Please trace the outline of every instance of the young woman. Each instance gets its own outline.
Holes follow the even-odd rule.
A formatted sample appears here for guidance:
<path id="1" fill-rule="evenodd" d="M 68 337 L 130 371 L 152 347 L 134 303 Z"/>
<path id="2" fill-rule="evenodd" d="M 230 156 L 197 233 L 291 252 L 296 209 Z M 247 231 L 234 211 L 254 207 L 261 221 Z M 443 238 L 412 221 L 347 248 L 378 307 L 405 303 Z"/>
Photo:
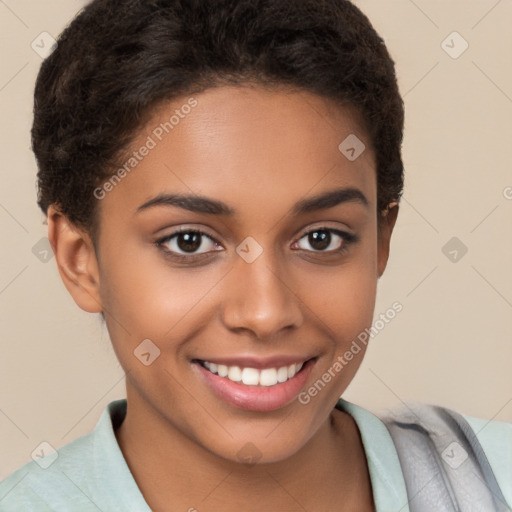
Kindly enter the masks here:
<path id="1" fill-rule="evenodd" d="M 347 0 L 191 0 L 96 0 L 90 3 L 60 36 L 57 49 L 42 65 L 35 91 L 33 145 L 39 167 L 39 205 L 48 217 L 48 232 L 62 281 L 80 309 L 103 315 L 115 351 L 126 374 L 127 399 L 110 403 L 93 432 L 19 469 L 1 483 L 0 510 L 146 511 L 306 511 L 509 510 L 512 503 L 511 462 L 501 455 L 512 452 L 512 425 L 493 421 L 476 442 L 475 434 L 486 422 L 453 414 L 436 430 L 434 416 L 405 417 L 392 424 L 340 398 L 358 370 L 366 350 L 364 334 L 372 324 L 378 278 L 384 273 L 403 184 L 401 149 L 404 113 L 391 57 L 366 17 Z M 395 434 L 399 425 L 407 425 L 405 434 Z"/>

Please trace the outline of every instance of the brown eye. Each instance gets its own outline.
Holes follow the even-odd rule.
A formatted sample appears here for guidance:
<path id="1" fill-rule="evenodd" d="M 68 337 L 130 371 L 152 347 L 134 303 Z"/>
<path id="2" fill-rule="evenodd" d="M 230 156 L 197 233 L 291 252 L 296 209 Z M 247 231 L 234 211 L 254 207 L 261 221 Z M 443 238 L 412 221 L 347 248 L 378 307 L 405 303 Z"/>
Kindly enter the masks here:
<path id="1" fill-rule="evenodd" d="M 197 250 L 201 245 L 202 240 L 200 234 L 196 232 L 183 232 L 176 235 L 176 243 L 178 248 L 186 252 L 193 252 Z"/>
<path id="2" fill-rule="evenodd" d="M 317 250 L 321 251 L 329 247 L 331 240 L 331 235 L 328 231 L 324 230 L 317 230 L 319 231 L 310 232 L 308 235 L 308 241 L 313 248 Z"/>
<path id="3" fill-rule="evenodd" d="M 351 243 L 357 241 L 357 236 L 337 229 L 331 228 L 323 227 L 314 229 L 306 233 L 297 243 L 299 248 L 311 252 L 332 253 L 341 252 Z M 301 245 L 301 240 L 306 240 L 306 244 Z M 307 246 L 308 244 L 311 249 L 310 250 Z"/>
<path id="4" fill-rule="evenodd" d="M 210 236 L 202 231 L 189 229 L 181 229 L 156 241 L 155 244 L 160 247 L 169 255 L 181 259 L 191 258 L 195 256 L 203 256 L 211 252 L 218 250 L 219 244 Z"/>

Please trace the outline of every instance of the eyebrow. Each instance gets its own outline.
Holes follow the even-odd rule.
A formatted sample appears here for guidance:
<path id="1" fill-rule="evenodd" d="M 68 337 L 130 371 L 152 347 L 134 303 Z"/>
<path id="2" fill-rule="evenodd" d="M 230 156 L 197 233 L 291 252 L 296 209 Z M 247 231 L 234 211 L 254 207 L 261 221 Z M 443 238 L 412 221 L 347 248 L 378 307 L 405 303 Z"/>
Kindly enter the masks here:
<path id="1" fill-rule="evenodd" d="M 160 194 L 139 206 L 136 213 L 143 211 L 156 206 L 174 206 L 194 212 L 216 215 L 234 216 L 237 212 L 225 203 L 221 201 L 202 196 L 193 195 L 171 194 Z M 298 201 L 292 208 L 292 215 L 300 215 L 331 208 L 343 203 L 352 202 L 357 202 L 368 208 L 368 201 L 364 194 L 357 188 L 340 188 Z"/>

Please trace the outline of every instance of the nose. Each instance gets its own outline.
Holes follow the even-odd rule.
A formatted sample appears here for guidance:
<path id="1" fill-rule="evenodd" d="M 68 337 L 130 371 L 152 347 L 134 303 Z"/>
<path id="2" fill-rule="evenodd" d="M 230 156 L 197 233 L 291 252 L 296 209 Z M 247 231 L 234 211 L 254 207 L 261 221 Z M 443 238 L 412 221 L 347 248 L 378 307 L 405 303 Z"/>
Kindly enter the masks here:
<path id="1" fill-rule="evenodd" d="M 294 292 L 292 283 L 285 277 L 285 273 L 279 271 L 277 266 L 270 257 L 270 251 L 264 251 L 253 263 L 248 263 L 241 258 L 237 260 L 227 279 L 222 315 L 223 321 L 228 329 L 236 331 L 250 331 L 256 339 L 265 340 L 277 336 L 281 331 L 299 327 L 303 321 L 303 314 L 300 306 L 301 302 Z"/>

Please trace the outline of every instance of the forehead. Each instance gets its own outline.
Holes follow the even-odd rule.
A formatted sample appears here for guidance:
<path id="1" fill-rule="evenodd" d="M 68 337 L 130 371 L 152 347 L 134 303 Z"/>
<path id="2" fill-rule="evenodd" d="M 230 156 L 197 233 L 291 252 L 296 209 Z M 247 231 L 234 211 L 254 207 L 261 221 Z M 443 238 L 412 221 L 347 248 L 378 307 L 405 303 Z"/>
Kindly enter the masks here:
<path id="1" fill-rule="evenodd" d="M 337 105 L 312 93 L 247 87 L 223 86 L 190 96 L 184 96 L 159 106 L 137 136 L 125 157 L 123 177 L 112 187 L 100 208 L 107 209 L 111 207 L 132 213 L 142 204 L 160 193 L 176 192 L 220 198 L 242 215 L 261 215 L 273 205 L 288 206 L 307 195 L 315 195 L 327 189 L 337 187 L 355 187 L 363 190 L 370 204 L 376 202 L 376 176 L 374 156 L 367 136 L 354 109 Z M 355 160 L 352 148 L 358 153 L 364 148 Z"/>

